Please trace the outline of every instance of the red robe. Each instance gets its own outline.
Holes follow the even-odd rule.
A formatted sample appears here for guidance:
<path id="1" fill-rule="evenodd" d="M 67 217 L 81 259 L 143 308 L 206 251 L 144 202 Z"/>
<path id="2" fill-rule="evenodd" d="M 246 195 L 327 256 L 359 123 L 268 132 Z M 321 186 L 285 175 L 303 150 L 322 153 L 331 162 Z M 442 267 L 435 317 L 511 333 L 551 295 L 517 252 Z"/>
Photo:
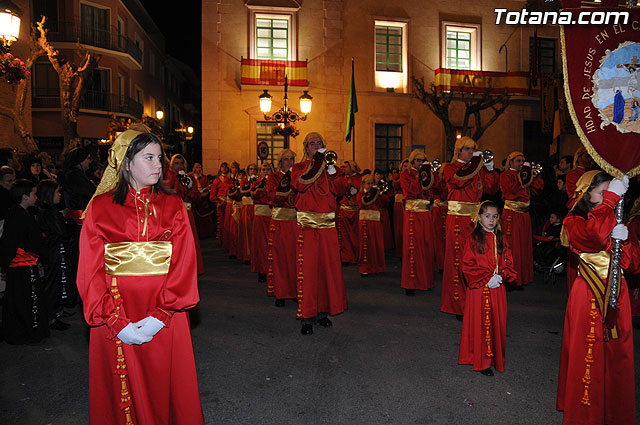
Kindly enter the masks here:
<path id="1" fill-rule="evenodd" d="M 511 249 L 515 268 L 518 273 L 517 279 L 514 283 L 518 286 L 524 285 L 533 281 L 533 248 L 531 218 L 529 212 L 520 212 L 510 209 L 505 205 L 502 214 L 501 223 L 505 241 Z M 509 169 L 500 175 L 500 186 L 504 200 L 529 203 L 532 195 L 539 195 L 544 190 L 544 182 L 541 176 L 536 177 L 527 188 L 523 188 L 516 169 Z"/>
<path id="2" fill-rule="evenodd" d="M 577 182 L 582 175 L 587 171 L 584 167 L 579 166 L 571 170 L 566 174 L 566 181 L 565 186 L 568 196 L 567 209 L 571 210 L 574 205 L 573 196 L 577 186 Z M 567 261 L 567 282 L 568 292 L 571 293 L 571 287 L 577 276 L 577 272 L 578 258 L 576 254 L 570 250 L 568 250 Z"/>
<path id="3" fill-rule="evenodd" d="M 633 340 L 629 296 L 625 279 L 621 278 L 616 325 L 619 337 L 605 342 L 603 338 L 603 320 L 592 291 L 583 277 L 579 275 L 572 286 L 566 309 L 558 384 L 557 409 L 564 410 L 564 424 L 606 424 L 635 425 L 635 397 Z M 616 223 L 614 208 L 621 197 L 605 190 L 603 203 L 589 212 L 587 219 L 571 214 L 565 218 L 564 223 L 571 250 L 576 253 L 595 253 L 612 250 L 613 242 L 610 234 Z M 639 271 L 640 249 L 636 244 L 624 243 L 621 258 L 621 267 L 632 273 Z"/>
<path id="4" fill-rule="evenodd" d="M 271 219 L 271 213 L 269 203 L 267 196 L 266 187 L 262 187 L 263 179 L 253 183 L 251 194 L 254 204 L 255 213 L 253 223 L 251 235 L 251 248 L 250 252 L 251 260 L 251 272 L 264 274 L 268 273 L 268 236 Z M 267 212 L 269 208 L 268 215 L 264 215 L 262 211 Z"/>
<path id="5" fill-rule="evenodd" d="M 189 175 L 193 180 L 195 188 L 195 195 L 192 204 L 196 227 L 200 238 L 206 238 L 215 234 L 215 227 L 212 216 L 215 210 L 215 206 L 211 202 L 209 198 L 210 193 L 206 189 L 209 185 L 207 176 L 201 175 L 198 179 L 194 174 L 190 173 Z"/>
<path id="6" fill-rule="evenodd" d="M 394 242 L 391 219 L 389 213 L 389 208 L 390 204 L 394 201 L 393 191 L 389 189 L 385 194 L 381 196 L 378 205 L 380 208 L 381 218 L 381 222 L 383 230 L 384 246 L 384 251 L 390 250 L 394 248 Z"/>
<path id="7" fill-rule="evenodd" d="M 222 241 L 223 235 L 224 216 L 226 204 L 226 196 L 231 183 L 231 178 L 225 175 L 219 175 L 214 181 L 210 190 L 210 200 L 215 203 L 217 207 L 216 216 L 216 220 L 217 232 L 216 237 Z"/>
<path id="8" fill-rule="evenodd" d="M 177 174 L 169 168 L 165 168 L 163 172 L 166 179 L 166 185 L 169 189 L 174 190 L 176 194 L 185 202 L 190 204 L 198 195 L 194 185 L 191 190 L 179 183 Z M 197 274 L 204 274 L 204 267 L 198 233 L 193 212 L 191 208 L 188 208 L 187 211 L 190 227 L 193 233 L 193 238 L 196 252 L 197 266 Z"/>
<path id="9" fill-rule="evenodd" d="M 358 206 L 356 200 L 356 195 L 347 197 L 348 191 L 346 195 L 341 199 L 337 222 L 341 257 L 342 262 L 347 263 L 358 263 L 359 248 L 358 243 L 359 223 Z M 362 176 L 358 174 L 348 177 L 343 177 L 348 183 L 357 189 L 361 188 Z"/>
<path id="10" fill-rule="evenodd" d="M 626 276 L 630 297 L 631 308 L 632 316 L 640 316 L 640 274 L 633 274 L 629 273 Z M 629 233 L 628 242 L 637 244 L 640 240 L 640 219 L 638 214 L 634 216 L 630 217 L 627 223 Z"/>
<path id="11" fill-rule="evenodd" d="M 89 358 L 90 364 L 90 421 L 92 425 L 125 424 L 125 415 L 121 407 L 122 379 L 116 372 L 119 340 L 116 335 L 129 323 L 138 321 L 150 315 L 164 322 L 166 326 L 157 333 L 150 342 L 140 345 L 121 344 L 128 377 L 128 387 L 132 400 L 132 419 L 135 424 L 203 424 L 188 315 L 186 311 L 199 302 L 196 273 L 196 255 L 193 238 L 184 204 L 179 197 L 171 195 L 151 195 L 149 189 L 143 189 L 138 197 L 150 201 L 146 236 L 142 236 L 144 217 L 143 202 L 135 201 L 131 192 L 122 206 L 113 203 L 110 193 L 97 196 L 89 206 L 80 239 L 80 256 L 77 280 L 78 289 L 83 301 L 84 316 L 91 329 Z M 113 276 L 105 275 L 105 243 L 147 240 L 169 240 L 172 244 L 172 254 L 168 274 L 149 276 L 116 276 L 117 288 L 122 305 L 119 316 L 116 316 L 116 302 L 111 292 Z"/>
<path id="12" fill-rule="evenodd" d="M 484 166 L 473 177 L 463 180 L 457 178 L 456 173 L 465 163 L 461 161 L 457 160 L 444 165 L 444 178 L 447 185 L 449 209 L 446 221 L 446 241 L 441 302 L 441 312 L 462 315 L 464 310 L 465 300 L 465 290 L 460 269 L 463 245 L 466 238 L 473 230 L 473 224 L 469 216 L 456 215 L 452 213 L 452 201 L 479 203 L 483 194 L 493 194 L 497 191 L 499 184 L 499 174 L 494 171 L 489 172 Z"/>
<path id="13" fill-rule="evenodd" d="M 395 196 L 394 199 L 393 222 L 394 226 L 394 233 L 396 253 L 396 257 L 402 258 L 402 254 L 403 246 L 402 242 L 404 218 L 404 207 L 402 190 L 399 178 L 392 182 Z"/>
<path id="14" fill-rule="evenodd" d="M 227 236 L 226 239 L 225 246 L 229 253 L 230 258 L 234 256 L 241 260 L 241 256 L 239 252 L 239 232 L 241 211 L 242 199 L 242 194 L 238 185 L 230 188 L 228 195 L 229 202 L 227 204 L 225 215 L 225 232 Z"/>
<path id="15" fill-rule="evenodd" d="M 296 258 L 298 277 L 298 318 L 313 318 L 321 312 L 326 312 L 331 315 L 342 313 L 347 307 L 346 291 L 341 263 L 337 231 L 335 227 L 319 228 L 299 225 L 297 236 L 297 254 Z M 325 213 L 335 213 L 337 206 L 336 198 L 344 195 L 349 188 L 348 182 L 337 174 L 330 176 L 325 168 L 319 176 L 311 181 L 301 181 L 301 177 L 309 168 L 311 161 L 306 160 L 294 165 L 292 172 L 292 186 L 298 193 L 296 208 L 298 212 Z M 316 153 L 315 161 L 325 161 L 322 154 Z"/>
<path id="16" fill-rule="evenodd" d="M 381 221 L 383 206 L 386 202 L 382 197 L 377 197 L 376 201 L 366 206 L 363 199 L 364 193 L 362 190 L 356 195 L 356 201 L 361 212 L 366 211 L 362 214 L 359 214 L 359 246 L 358 267 L 359 273 L 373 274 L 378 273 L 384 273 L 386 269 L 384 248 L 384 232 Z M 367 211 L 379 212 L 380 218 L 376 220 L 370 217 L 366 218 Z"/>
<path id="17" fill-rule="evenodd" d="M 484 231 L 485 243 L 483 253 L 478 252 L 476 245 L 471 236 L 467 239 L 462 258 L 462 269 L 467 287 L 458 363 L 473 365 L 473 370 L 479 371 L 494 366 L 497 371 L 504 372 L 506 337 L 507 305 L 506 298 L 505 283 L 516 279 L 517 273 L 513 266 L 512 258 L 507 244 L 504 244 L 503 252 L 497 254 L 495 233 Z M 499 288 L 491 289 L 486 285 L 494 273 L 498 264 L 498 274 L 504 279 Z"/>
<path id="18" fill-rule="evenodd" d="M 269 228 L 268 251 L 267 295 L 274 296 L 278 299 L 295 299 L 297 295 L 296 258 L 296 239 L 298 231 L 297 221 L 295 217 L 295 210 L 292 220 L 284 220 L 276 219 L 276 211 L 274 211 Z M 268 176 L 266 190 L 272 208 L 281 208 L 294 209 L 296 196 L 293 192 L 287 196 L 279 196 L 276 192 L 285 173 L 280 170 Z"/>
<path id="19" fill-rule="evenodd" d="M 444 263 L 446 240 L 446 231 L 447 205 L 447 188 L 444 179 L 440 179 L 440 184 L 433 189 L 434 195 L 434 203 L 432 211 L 432 215 L 434 228 L 435 241 L 434 246 L 436 261 L 438 269 L 442 271 L 444 267 Z"/>
<path id="20" fill-rule="evenodd" d="M 242 204 L 238 232 L 238 259 L 245 261 L 250 261 L 251 241 L 251 234 L 254 216 L 254 210 L 253 201 L 251 197 L 250 190 L 253 182 L 245 178 L 241 183 Z"/>
<path id="21" fill-rule="evenodd" d="M 411 200 L 430 200 L 432 196 L 431 190 L 425 191 L 421 187 L 416 169 L 411 168 L 402 172 L 400 178 L 405 206 L 404 216 L 403 253 L 401 287 L 405 289 L 414 289 L 429 290 L 434 287 L 435 270 L 434 266 L 435 260 L 434 244 L 435 238 L 431 211 L 416 212 L 409 209 Z M 436 174 L 432 174 L 433 185 L 439 185 L 440 177 Z"/>

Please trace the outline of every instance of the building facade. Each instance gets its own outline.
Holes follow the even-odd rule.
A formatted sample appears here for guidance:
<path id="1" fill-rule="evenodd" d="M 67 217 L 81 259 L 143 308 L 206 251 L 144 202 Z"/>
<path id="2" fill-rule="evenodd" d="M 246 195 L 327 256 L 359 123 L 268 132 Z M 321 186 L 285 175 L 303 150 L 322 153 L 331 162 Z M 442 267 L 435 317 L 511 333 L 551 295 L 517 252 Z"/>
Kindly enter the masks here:
<path id="1" fill-rule="evenodd" d="M 222 161 L 238 160 L 242 166 L 258 160 L 257 144 L 265 140 L 271 149 L 269 161 L 284 147 L 284 139 L 271 131 L 275 124 L 264 119 L 257 98 L 266 88 L 273 97 L 273 111 L 283 106 L 283 74 L 298 85 L 289 85 L 289 106 L 299 112 L 298 98 L 306 89 L 313 97 L 313 107 L 306 121 L 297 123 L 301 135 L 289 140 L 289 147 L 301 157 L 303 136 L 310 131 L 320 131 L 341 159 L 356 159 L 362 168 L 387 165 L 389 160 L 397 164 L 414 148 L 423 148 L 429 159 L 447 159 L 443 126 L 439 119 L 415 97 L 412 78 L 424 78 L 426 86 L 436 81 L 436 73 L 446 69 L 504 72 L 530 72 L 530 55 L 536 55 L 536 67 L 542 72 L 561 73 L 560 40 L 558 26 L 524 26 L 496 25 L 494 9 L 521 10 L 525 1 L 485 0 L 460 3 L 441 1 L 400 0 L 391 2 L 371 0 L 234 0 L 218 1 L 202 0 L 203 161 L 207 172 L 215 171 Z M 479 140 L 480 147 L 492 149 L 498 162 L 513 150 L 521 150 L 533 157 L 542 155 L 540 146 L 543 142 L 547 151 L 551 135 L 540 134 L 541 107 L 539 94 L 535 91 L 511 97 L 510 105 Z M 352 59 L 354 63 L 358 108 L 355 120 L 355 146 L 345 143 Z M 453 100 L 449 115 L 454 125 L 462 127 L 464 104 Z M 572 153 L 579 144 L 576 138 L 560 143 L 561 154 Z M 484 123 L 490 118 L 490 110 L 482 115 Z"/>

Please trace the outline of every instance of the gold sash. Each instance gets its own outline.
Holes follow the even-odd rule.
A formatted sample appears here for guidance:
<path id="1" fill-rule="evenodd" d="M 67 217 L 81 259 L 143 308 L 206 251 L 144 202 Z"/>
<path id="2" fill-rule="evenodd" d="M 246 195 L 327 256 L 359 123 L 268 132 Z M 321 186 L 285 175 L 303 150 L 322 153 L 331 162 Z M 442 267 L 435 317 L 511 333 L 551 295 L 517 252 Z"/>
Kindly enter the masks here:
<path id="1" fill-rule="evenodd" d="M 479 203 L 469 202 L 456 201 L 448 200 L 448 214 L 460 216 L 466 216 L 470 217 L 476 213 Z"/>
<path id="2" fill-rule="evenodd" d="M 172 243 L 169 241 L 141 241 L 139 242 L 127 242 L 111 243 L 105 244 L 105 269 L 107 275 L 120 276 L 140 276 L 163 275 L 168 274 L 172 251 Z"/>
<path id="3" fill-rule="evenodd" d="M 242 204 L 243 206 L 248 205 L 253 205 L 253 199 L 250 197 L 243 197 L 242 200 Z"/>
<path id="4" fill-rule="evenodd" d="M 340 207 L 340 209 L 348 211 L 356 211 L 360 208 L 356 205 L 341 204 Z"/>
<path id="5" fill-rule="evenodd" d="M 320 229 L 331 228 L 335 228 L 335 212 L 323 213 L 301 211 L 297 211 L 297 221 L 299 225 L 312 228 Z"/>
<path id="6" fill-rule="evenodd" d="M 523 202 L 517 201 L 505 200 L 504 207 L 506 209 L 521 213 L 528 213 L 529 209 L 529 202 Z"/>
<path id="7" fill-rule="evenodd" d="M 380 211 L 376 210 L 361 209 L 359 212 L 359 219 L 362 220 L 376 221 L 380 221 Z"/>
<path id="8" fill-rule="evenodd" d="M 596 304 L 603 318 L 603 322 L 607 321 L 609 302 L 611 289 L 611 285 L 609 279 L 613 263 L 610 251 L 601 251 L 596 253 L 583 253 L 579 254 L 578 275 L 582 277 L 588 285 L 596 301 Z M 615 325 L 615 317 L 614 315 L 613 326 L 605 335 L 605 340 L 618 337 L 617 327 Z M 620 280 L 624 276 L 622 268 L 620 268 Z M 617 314 L 614 310 L 613 315 Z"/>
<path id="9" fill-rule="evenodd" d="M 434 202 L 434 206 L 442 208 L 444 208 L 448 206 L 448 203 L 449 202 L 438 199 L 435 199 Z"/>
<path id="10" fill-rule="evenodd" d="M 403 200 L 403 194 L 396 194 L 395 197 L 395 202 L 402 202 Z"/>
<path id="11" fill-rule="evenodd" d="M 296 220 L 296 211 L 294 208 L 274 207 L 272 210 L 272 219 L 279 221 L 287 221 Z"/>
<path id="12" fill-rule="evenodd" d="M 405 202 L 405 210 L 415 212 L 426 212 L 431 211 L 431 207 L 430 200 L 424 199 L 406 199 Z"/>
<path id="13" fill-rule="evenodd" d="M 255 204 L 254 207 L 254 212 L 255 216 L 267 216 L 271 217 L 272 215 L 272 211 L 270 206 L 269 205 L 261 204 Z"/>

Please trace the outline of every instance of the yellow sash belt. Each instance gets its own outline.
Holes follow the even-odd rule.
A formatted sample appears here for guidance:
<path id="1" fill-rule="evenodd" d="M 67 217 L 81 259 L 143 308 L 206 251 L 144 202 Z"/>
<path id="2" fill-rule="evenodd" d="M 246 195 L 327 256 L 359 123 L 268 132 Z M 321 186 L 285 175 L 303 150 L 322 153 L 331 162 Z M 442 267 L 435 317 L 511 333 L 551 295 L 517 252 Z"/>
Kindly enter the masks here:
<path id="1" fill-rule="evenodd" d="M 523 202 L 517 201 L 505 200 L 504 208 L 507 209 L 517 212 L 522 213 L 528 213 L 529 209 L 529 202 Z"/>
<path id="2" fill-rule="evenodd" d="M 301 211 L 297 211 L 297 221 L 299 225 L 312 228 L 320 229 L 331 228 L 335 228 L 335 212 L 323 213 Z"/>
<path id="3" fill-rule="evenodd" d="M 140 276 L 163 275 L 168 273 L 172 252 L 172 243 L 168 241 L 142 241 L 140 242 L 127 242 L 111 243 L 105 244 L 105 269 L 107 275 L 120 276 Z"/>
<path id="4" fill-rule="evenodd" d="M 449 202 L 438 199 L 435 199 L 434 202 L 434 206 L 439 207 L 447 207 L 448 205 L 448 203 Z"/>
<path id="5" fill-rule="evenodd" d="M 255 204 L 254 207 L 254 212 L 255 216 L 267 216 L 271 217 L 272 215 L 272 211 L 270 206 L 269 205 L 261 204 Z"/>
<path id="6" fill-rule="evenodd" d="M 272 210 L 272 219 L 279 221 L 287 221 L 296 220 L 297 216 L 296 215 L 296 211 L 294 208 L 274 207 Z"/>
<path id="7" fill-rule="evenodd" d="M 415 212 L 426 212 L 431 211 L 431 207 L 430 200 L 424 199 L 407 199 L 405 202 L 405 210 Z"/>
<path id="8" fill-rule="evenodd" d="M 340 209 L 348 211 L 356 211 L 360 208 L 356 205 L 341 204 L 340 207 Z"/>
<path id="9" fill-rule="evenodd" d="M 362 220 L 376 221 L 380 221 L 380 211 L 376 210 L 369 210 L 361 209 L 359 212 L 359 219 Z"/>
<path id="10" fill-rule="evenodd" d="M 403 194 L 396 194 L 395 197 L 395 202 L 402 202 L 403 200 Z"/>
<path id="11" fill-rule="evenodd" d="M 248 205 L 253 205 L 253 199 L 250 197 L 243 197 L 242 200 L 242 204 L 243 206 Z"/>
<path id="12" fill-rule="evenodd" d="M 448 214 L 460 216 L 472 216 L 477 210 L 479 203 L 469 202 L 456 201 L 448 200 Z"/>
<path id="13" fill-rule="evenodd" d="M 578 275 L 584 279 L 591 290 L 604 321 L 607 316 L 611 289 L 610 278 L 612 264 L 610 251 L 601 251 L 596 253 L 583 253 L 579 254 Z M 605 340 L 612 338 L 618 338 L 617 326 L 613 326 L 605 336 Z M 624 276 L 622 268 L 619 275 Z"/>

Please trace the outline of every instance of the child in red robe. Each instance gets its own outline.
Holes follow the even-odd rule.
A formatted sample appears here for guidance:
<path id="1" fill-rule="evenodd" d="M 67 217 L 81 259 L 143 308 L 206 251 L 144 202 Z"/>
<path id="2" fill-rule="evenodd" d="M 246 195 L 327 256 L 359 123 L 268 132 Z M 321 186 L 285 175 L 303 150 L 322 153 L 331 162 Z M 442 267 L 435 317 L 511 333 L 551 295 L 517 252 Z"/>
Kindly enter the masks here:
<path id="1" fill-rule="evenodd" d="M 379 206 L 383 202 L 387 202 L 378 194 L 378 188 L 374 186 L 374 178 L 371 174 L 363 176 L 361 187 L 356 199 L 359 209 L 359 257 L 358 261 L 360 274 L 365 275 L 379 273 L 384 273 L 386 269 L 384 247 L 384 233 L 381 220 L 381 211 L 384 207 Z"/>
<path id="2" fill-rule="evenodd" d="M 467 241 L 463 252 L 462 269 L 467 286 L 458 364 L 473 364 L 473 369 L 487 376 L 493 376 L 492 365 L 497 371 L 504 372 L 507 310 L 505 283 L 514 281 L 517 277 L 510 251 L 503 241 L 503 237 L 498 225 L 498 205 L 490 201 L 485 201 L 479 207 L 474 229 Z"/>

